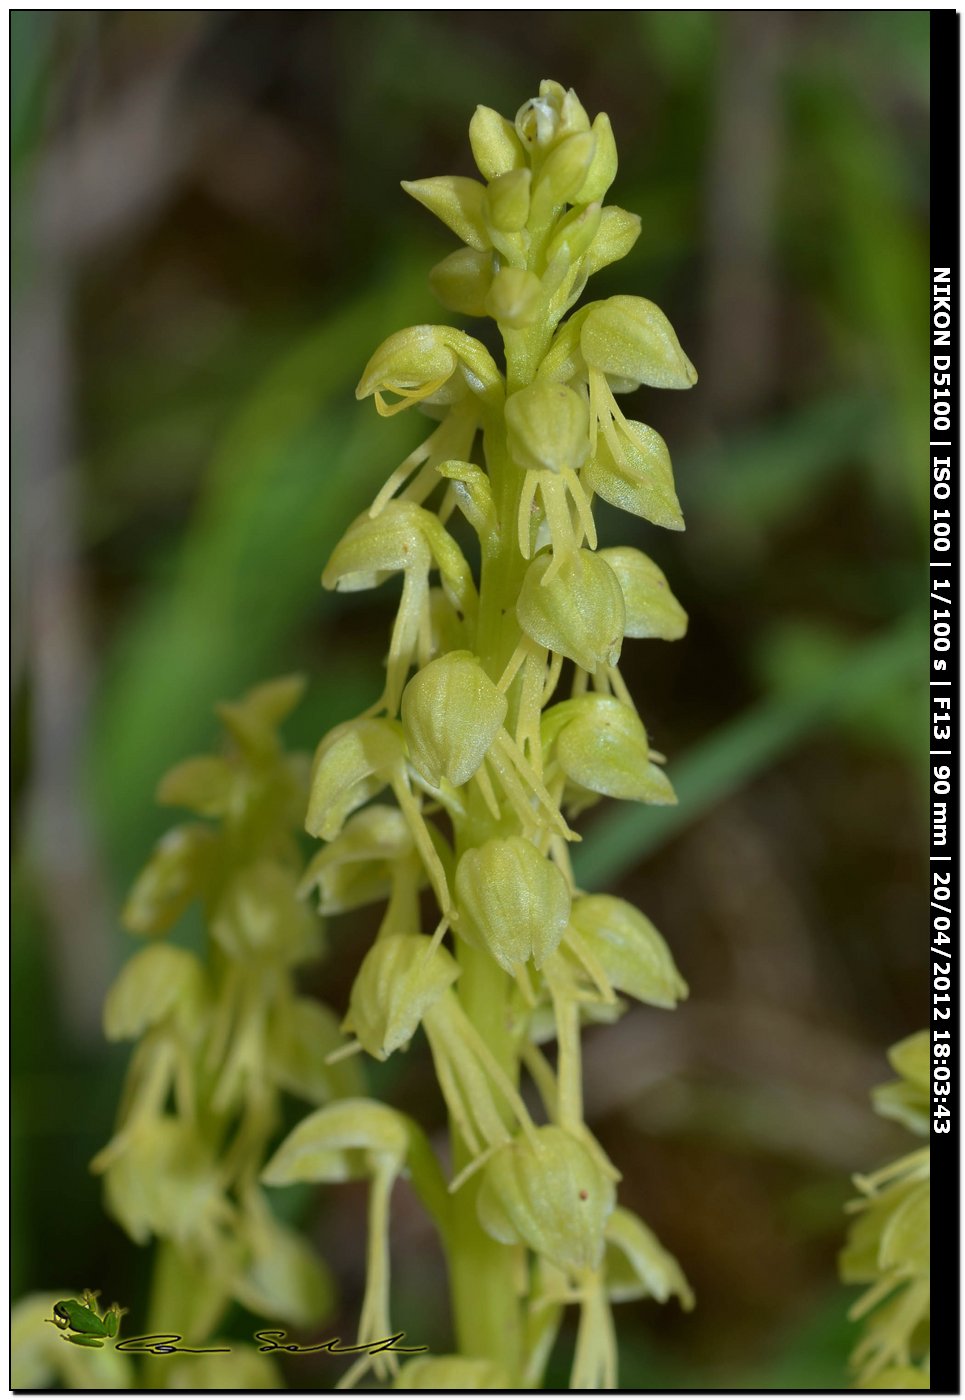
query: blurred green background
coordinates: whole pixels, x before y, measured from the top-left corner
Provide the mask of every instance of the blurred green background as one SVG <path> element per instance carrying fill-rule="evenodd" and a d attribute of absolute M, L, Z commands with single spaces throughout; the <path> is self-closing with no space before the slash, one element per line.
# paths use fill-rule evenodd
<path fill-rule="evenodd" d="M 644 294 L 665 309 L 702 378 L 690 395 L 638 394 L 631 408 L 669 440 L 688 533 L 668 536 L 631 517 L 603 516 L 602 543 L 634 542 L 660 561 L 692 620 L 684 643 L 628 643 L 624 671 L 682 799 L 675 811 L 605 809 L 588 818 L 579 874 L 639 902 L 667 937 L 693 994 L 673 1016 L 641 1007 L 586 1040 L 587 1118 L 625 1175 L 624 1194 L 679 1258 L 699 1297 L 694 1314 L 640 1303 L 618 1309 L 624 1387 L 841 1387 L 853 1332 L 834 1270 L 850 1176 L 903 1151 L 902 1133 L 871 1115 L 867 1089 L 888 1076 L 884 1048 L 925 1023 L 925 687 L 928 14 L 889 12 L 15 12 L 12 17 L 14 414 L 12 1291 L 91 1286 L 128 1305 L 135 1332 L 145 1316 L 149 1262 L 104 1215 L 87 1160 L 108 1138 L 126 1053 L 101 1042 L 100 1002 L 132 945 L 116 917 L 126 887 L 169 819 L 152 802 L 165 766 L 214 740 L 213 703 L 266 676 L 301 669 L 311 685 L 289 735 L 305 748 L 377 696 L 392 594 L 324 595 L 318 577 L 337 536 L 417 438 L 416 414 L 384 423 L 351 392 L 371 349 L 402 324 L 446 318 L 427 291 L 426 272 L 454 243 L 399 190 L 399 178 L 472 171 L 465 130 L 477 101 L 512 115 L 546 75 L 575 87 L 588 110 L 610 112 L 622 160 L 612 198 L 643 217 L 643 233 L 630 258 L 596 278 L 591 295 Z M 447 1327 L 440 1261 L 424 1218 L 404 1189 L 396 1193 L 393 1244 L 398 1326 L 444 1349 Z M 342 1309 L 325 1335 L 352 1330 L 362 1283 L 365 1193 L 353 1187 L 307 1202 L 304 1222 L 341 1281 Z M 332 958 L 310 982 L 341 1011 L 365 932 L 339 921 Z M 392 1083 L 397 1102 L 442 1126 L 424 1047 L 415 1046 Z M 333 1363 L 305 1358 L 288 1368 L 292 1387 L 327 1388 Z"/>

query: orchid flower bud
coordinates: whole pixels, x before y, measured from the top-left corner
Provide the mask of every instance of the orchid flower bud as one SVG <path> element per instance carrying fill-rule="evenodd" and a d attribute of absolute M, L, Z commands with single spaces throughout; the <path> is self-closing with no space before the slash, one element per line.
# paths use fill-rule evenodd
<path fill-rule="evenodd" d="M 430 570 L 431 556 L 423 519 L 429 513 L 407 503 L 392 503 L 374 519 L 367 511 L 356 519 L 336 546 L 322 576 L 323 586 L 343 592 L 353 592 L 377 586 L 396 571 Z"/>
<path fill-rule="evenodd" d="M 543 723 L 543 742 L 568 778 L 578 786 L 607 796 L 662 805 L 676 803 L 672 787 L 663 772 L 650 761 L 646 730 L 634 711 L 613 697 L 598 694 L 583 696 L 558 704 L 545 713 Z"/>
<path fill-rule="evenodd" d="M 458 401 L 468 388 L 484 397 L 501 390 L 502 378 L 491 357 L 482 344 L 464 333 L 447 326 L 420 325 L 396 333 L 383 342 L 370 360 L 356 389 L 356 397 L 361 400 L 374 393 L 377 409 L 382 416 L 391 416 L 418 402 L 449 403 Z M 383 398 L 386 391 L 397 395 L 397 401 L 389 403 Z"/>
<path fill-rule="evenodd" d="M 283 1186 L 301 1182 L 339 1182 L 370 1177 L 377 1163 L 385 1163 L 398 1174 L 408 1153 L 409 1135 L 404 1116 L 380 1103 L 367 1099 L 343 1099 L 313 1112 L 300 1122 L 281 1144 L 261 1174 L 262 1183 L 271 1186 Z"/>
<path fill-rule="evenodd" d="M 319 851 L 308 866 L 298 888 L 298 895 L 302 898 L 314 889 L 318 889 L 320 913 L 328 915 L 342 913 L 388 897 L 391 892 L 393 864 L 411 857 L 415 848 L 412 836 L 402 812 L 397 808 L 375 803 L 347 820 L 339 835 Z"/>
<path fill-rule="evenodd" d="M 590 129 L 594 139 L 594 152 L 584 180 L 572 202 L 578 205 L 586 205 L 602 199 L 616 177 L 618 166 L 617 150 L 609 117 L 606 113 L 599 113 Z"/>
<path fill-rule="evenodd" d="M 427 574 L 432 566 L 438 568 L 443 585 L 463 609 L 475 602 L 475 591 L 470 570 L 461 551 L 435 514 L 411 502 L 391 500 L 374 519 L 368 512 L 359 516 L 336 547 L 323 574 L 323 585 L 343 591 L 355 591 L 381 582 L 394 572 Z"/>
<path fill-rule="evenodd" d="M 456 870 L 455 889 L 460 918 L 459 929 L 488 950 L 500 965 L 509 971 L 532 958 L 538 968 L 557 949 L 567 925 L 570 911 L 570 895 L 564 876 L 556 865 L 541 855 L 529 841 L 515 835 L 504 840 L 495 838 L 465 852 Z"/>
<path fill-rule="evenodd" d="M 921 1031 L 907 1037 L 890 1048 L 888 1052 L 888 1060 L 893 1069 L 906 1081 L 917 1088 L 926 1089 L 929 1085 L 931 1074 L 931 1040 L 927 1031 Z"/>
<path fill-rule="evenodd" d="M 688 389 L 697 381 L 696 370 L 683 352 L 667 317 L 651 302 L 640 297 L 616 296 L 593 308 L 582 325 L 580 346 L 585 362 L 590 368 L 625 381 L 667 389 Z"/>
<path fill-rule="evenodd" d="M 475 774 L 502 727 L 507 708 L 506 698 L 487 675 L 478 659 L 468 652 L 454 652 L 430 662 L 409 682 L 402 696 L 401 715 L 410 761 L 418 772 L 435 788 L 444 778 L 455 787 L 461 786 Z"/>
<path fill-rule="evenodd" d="M 442 176 L 414 181 L 401 181 L 402 188 L 438 218 L 467 245 L 482 252 L 491 246 L 485 224 L 486 186 L 475 180 L 458 176 Z"/>
<path fill-rule="evenodd" d="M 631 1301 L 649 1297 L 663 1303 L 675 1294 L 686 1312 L 694 1307 L 694 1295 L 676 1259 L 663 1248 L 652 1231 L 632 1212 L 617 1205 L 606 1225 L 606 1259 L 604 1273 L 608 1295 L 613 1302 Z"/>
<path fill-rule="evenodd" d="M 494 229 L 504 233 L 518 232 L 525 227 L 530 210 L 530 188 L 532 177 L 530 169 L 518 168 L 497 177 L 491 181 L 486 192 L 485 205 L 487 223 Z"/>
<path fill-rule="evenodd" d="M 105 1170 L 105 1197 L 109 1210 L 136 1243 L 146 1244 L 152 1235 L 182 1243 L 193 1241 L 208 1253 L 217 1248 L 217 1242 L 235 1215 L 224 1195 L 223 1186 L 209 1146 L 202 1142 L 194 1129 L 180 1119 L 167 1115 L 142 1123 L 126 1150 Z"/>
<path fill-rule="evenodd" d="M 515 130 L 524 147 L 529 150 L 542 151 L 550 149 L 556 142 L 573 133 L 587 132 L 590 126 L 589 117 L 572 88 L 567 90 L 553 80 L 543 80 L 540 85 L 539 96 L 524 103 L 516 115 Z"/>
<path fill-rule="evenodd" d="M 617 576 L 623 593 L 626 611 L 624 635 L 633 638 L 660 638 L 666 640 L 677 640 L 686 633 L 688 619 L 686 613 L 670 590 L 665 575 L 649 557 L 628 545 L 601 550 L 599 553 Z"/>
<path fill-rule="evenodd" d="M 493 109 L 480 105 L 476 109 L 469 126 L 469 139 L 474 159 L 480 172 L 488 182 L 512 170 L 522 167 L 525 162 L 525 152 L 512 123 Z"/>
<path fill-rule="evenodd" d="M 216 870 L 219 842 L 217 834 L 208 826 L 197 822 L 170 829 L 159 841 L 148 863 L 141 872 L 127 898 L 122 913 L 123 924 L 132 932 L 144 935 L 162 935 L 176 923 L 194 900 L 205 895 Z"/>
<path fill-rule="evenodd" d="M 388 720 L 365 719 L 348 723 L 332 731 L 320 745 L 315 764 L 305 825 L 309 833 L 330 840 L 338 835 L 347 817 L 389 783 L 392 770 L 400 767 L 404 761 L 404 743 L 400 725 Z"/>
<path fill-rule="evenodd" d="M 564 137 L 556 145 L 543 164 L 534 185 L 533 200 L 534 215 L 538 218 L 547 214 L 551 208 L 575 202 L 577 194 L 587 181 L 596 154 L 596 138 L 590 131 Z"/>
<path fill-rule="evenodd" d="M 501 324 L 513 329 L 520 329 L 533 324 L 537 317 L 544 298 L 544 290 L 540 279 L 528 269 L 503 266 L 493 277 L 485 302 L 485 311 Z"/>
<path fill-rule="evenodd" d="M 931 1114 L 930 1073 L 931 1069 L 930 1040 L 926 1030 L 904 1039 L 888 1051 L 889 1062 L 899 1075 L 899 1079 L 873 1088 L 871 1096 L 875 1111 L 884 1117 L 898 1121 L 911 1131 L 923 1136 L 928 1134 Z"/>
<path fill-rule="evenodd" d="M 175 1026 L 190 1026 L 201 1016 L 206 998 L 204 970 L 197 957 L 186 950 L 166 944 L 155 944 L 138 953 L 125 964 L 108 993 L 104 1008 L 104 1033 L 110 1041 L 138 1039 L 151 1027 L 170 1019 Z"/>
<path fill-rule="evenodd" d="M 217 755 L 202 755 L 181 761 L 165 774 L 158 786 L 157 799 L 161 805 L 183 807 L 205 817 L 222 817 L 238 805 L 241 794 L 239 790 L 239 774 L 236 768 L 227 758 Z"/>
<path fill-rule="evenodd" d="M 685 526 L 674 486 L 669 451 L 660 435 L 642 423 L 625 420 L 619 427 L 597 437 L 596 452 L 583 470 L 584 486 L 610 504 L 665 528 L 679 530 Z"/>
<path fill-rule="evenodd" d="M 458 545 L 435 514 L 407 500 L 389 500 L 374 517 L 370 511 L 357 519 L 335 549 L 323 575 L 323 585 L 348 591 L 375 586 L 395 571 L 402 570 L 405 582 L 387 659 L 386 703 L 390 713 L 395 713 L 408 672 L 417 654 L 423 659 L 431 628 L 431 606 L 428 579 L 432 566 L 438 568 L 443 589 L 451 603 L 470 621 L 475 617 L 477 598 L 471 571 Z"/>
<path fill-rule="evenodd" d="M 382 1062 L 395 1050 L 408 1044 L 428 1010 L 460 975 L 458 964 L 443 945 L 433 949 L 432 939 L 420 934 L 396 934 L 379 939 L 369 951 L 355 980 L 343 1029 L 353 1032 L 368 1053 Z"/>
<path fill-rule="evenodd" d="M 538 381 L 508 397 L 505 407 L 509 449 L 514 461 L 525 470 L 561 472 L 566 468 L 579 469 L 586 460 L 589 450 L 589 411 L 586 399 L 565 385 Z"/>
<path fill-rule="evenodd" d="M 467 248 L 460 248 L 439 262 L 429 274 L 430 287 L 442 304 L 451 310 L 464 315 L 481 316 L 486 314 L 486 301 L 493 278 L 493 260 L 491 252 L 482 252 Z"/>
<path fill-rule="evenodd" d="M 567 383 L 587 380 L 588 370 L 580 349 L 580 336 L 582 327 L 589 313 L 596 307 L 605 304 L 599 301 L 584 306 L 570 316 L 558 327 L 548 350 L 544 356 L 538 369 L 536 382 Z"/>
<path fill-rule="evenodd" d="M 240 700 L 221 703 L 214 708 L 219 719 L 243 750 L 253 756 L 275 755 L 282 751 L 276 730 L 296 706 L 304 694 L 306 684 L 304 676 L 291 675 L 277 678 L 253 687 Z"/>
<path fill-rule="evenodd" d="M 297 896 L 297 877 L 293 871 L 271 860 L 265 859 L 246 866 L 238 872 L 226 887 L 212 916 L 211 932 L 221 948 L 232 958 L 246 959 L 254 957 L 275 960 L 283 966 L 292 965 L 318 955 L 321 949 L 321 932 L 318 919 Z"/>
<path fill-rule="evenodd" d="M 517 605 L 517 617 L 524 632 L 540 645 L 569 658 L 592 675 L 599 665 L 615 666 L 619 660 L 624 632 L 625 612 L 624 596 L 617 576 L 602 556 L 584 548 L 566 558 L 550 582 L 545 579 L 553 561 L 548 554 L 542 554 L 532 561 L 525 576 Z"/>
<path fill-rule="evenodd" d="M 677 969 L 666 943 L 651 922 L 641 912 L 625 901 L 609 895 L 588 895 L 574 900 L 570 921 L 573 932 L 581 945 L 586 948 L 602 969 L 612 987 L 651 1005 L 671 1009 L 688 994 L 687 986 Z"/>
<path fill-rule="evenodd" d="M 437 469 L 440 475 L 453 483 L 452 489 L 463 513 L 482 541 L 487 542 L 493 538 L 496 525 L 496 515 L 489 476 L 473 463 L 449 461 L 441 464 Z"/>
<path fill-rule="evenodd" d="M 626 256 L 637 242 L 641 229 L 640 217 L 614 205 L 603 208 L 596 234 L 588 250 L 586 266 L 589 273 L 594 273 Z"/>
<path fill-rule="evenodd" d="M 431 325 L 422 325 L 397 332 L 384 341 L 370 360 L 356 389 L 356 397 L 361 400 L 375 393 L 377 409 L 382 416 L 390 416 L 439 391 L 451 378 L 458 368 L 458 358 L 441 335 L 441 328 Z M 386 391 L 398 395 L 398 401 L 388 404 L 383 396 Z"/>
<path fill-rule="evenodd" d="M 547 265 L 553 264 L 557 258 L 562 256 L 567 267 L 582 257 L 592 246 L 600 226 L 603 212 L 598 201 L 578 208 L 560 220 L 557 231 L 547 247 L 546 254 Z"/>
<path fill-rule="evenodd" d="M 477 1200 L 478 1215 L 485 1231 L 503 1244 L 522 1243 L 563 1270 L 579 1273 L 599 1267 L 603 1257 L 605 1225 L 615 1206 L 614 1183 L 601 1169 L 587 1145 L 556 1126 L 545 1126 L 500 1148 L 486 1166 Z"/>
<path fill-rule="evenodd" d="M 361 719 L 336 728 L 320 745 L 315 762 L 305 826 L 311 834 L 330 840 L 337 836 L 348 816 L 386 786 L 390 784 L 409 827 L 443 912 L 448 912 L 449 902 L 445 873 L 428 826 L 411 791 L 405 764 L 405 746 L 401 724 L 385 719 Z"/>

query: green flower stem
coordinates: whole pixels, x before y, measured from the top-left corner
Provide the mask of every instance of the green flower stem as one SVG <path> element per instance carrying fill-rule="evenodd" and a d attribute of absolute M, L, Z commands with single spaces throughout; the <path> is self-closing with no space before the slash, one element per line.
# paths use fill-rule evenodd
<path fill-rule="evenodd" d="M 522 1365 L 523 1317 L 516 1290 L 516 1252 L 492 1240 L 480 1226 L 476 1208 L 477 1180 L 470 1180 L 453 1196 L 452 1244 L 449 1259 L 454 1316 L 459 1348 L 464 1355 L 495 1360 L 517 1373 Z M 528 563 L 518 549 L 516 522 L 524 475 L 510 459 L 501 412 L 485 433 L 486 461 L 492 486 L 498 526 L 494 547 L 482 561 L 476 652 L 491 678 L 498 681 L 522 636 L 516 614 L 516 602 Z M 514 1087 L 519 1081 L 519 1062 L 508 1019 L 510 979 L 486 950 L 473 948 L 460 939 L 456 951 L 461 968 L 460 998 L 468 1017 Z M 539 326 L 530 332 L 506 333 L 507 393 L 532 382 L 551 333 Z M 494 820 L 480 801 L 475 801 L 468 821 L 457 832 L 457 854 L 494 836 Z M 454 1126 L 452 1136 L 455 1172 L 461 1171 L 473 1157 Z M 510 718 L 514 718 L 518 681 L 509 690 Z"/>
<path fill-rule="evenodd" d="M 515 1252 L 492 1239 L 480 1226 L 476 1205 L 479 1180 L 474 1176 L 453 1195 L 448 1260 L 455 1330 L 459 1352 L 468 1357 L 497 1361 L 515 1375 L 522 1365 L 523 1320 L 516 1289 Z M 509 979 L 487 952 L 464 945 L 459 948 L 461 1000 L 466 1013 L 514 1085 L 518 1078 L 518 1065 L 507 1022 Z M 454 1171 L 459 1173 L 474 1157 L 453 1125 L 452 1140 Z"/>
<path fill-rule="evenodd" d="M 483 558 L 480 585 L 480 598 L 476 652 L 493 679 L 497 680 L 519 641 L 521 631 L 516 616 L 516 604 L 527 565 L 518 548 L 516 524 L 524 474 L 511 460 L 507 446 L 505 425 L 501 410 L 484 435 L 486 462 L 492 487 L 498 527 L 494 548 Z M 506 359 L 506 396 L 532 383 L 552 336 L 553 327 L 537 326 L 527 331 L 503 331 Z"/>
<path fill-rule="evenodd" d="M 505 429 L 501 420 L 485 433 L 484 442 L 498 524 L 494 547 L 482 560 L 476 653 L 493 680 L 498 681 L 521 636 L 515 607 L 526 565 L 518 549 L 516 539 L 516 519 L 522 488 L 522 473 L 513 469 L 506 445 Z"/>
<path fill-rule="evenodd" d="M 496 1361 L 512 1375 L 518 1375 L 522 1364 L 522 1316 L 517 1294 L 516 1251 L 494 1241 L 482 1229 L 476 1213 L 477 1177 L 463 1184 L 454 1198 L 452 1245 L 449 1255 L 450 1282 L 457 1343 L 460 1353 L 466 1357 Z M 467 1155 L 457 1140 L 454 1153 L 457 1170 L 465 1164 Z"/>

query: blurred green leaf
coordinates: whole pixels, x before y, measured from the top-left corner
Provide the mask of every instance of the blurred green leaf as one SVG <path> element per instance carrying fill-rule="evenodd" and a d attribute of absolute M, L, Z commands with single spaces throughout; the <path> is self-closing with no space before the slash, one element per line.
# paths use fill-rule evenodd
<path fill-rule="evenodd" d="M 927 776 L 919 737 L 927 725 L 928 692 L 920 683 L 920 677 L 911 671 L 877 694 L 856 693 L 841 702 L 833 716 L 857 746 L 871 744 L 892 749 Z M 776 694 L 791 698 L 822 684 L 822 678 L 838 667 L 846 666 L 853 649 L 853 640 L 832 624 L 793 618 L 768 632 L 758 646 L 758 667 L 768 687 Z"/>
<path fill-rule="evenodd" d="M 794 514 L 811 506 L 826 479 L 865 455 L 873 443 L 873 431 L 882 407 L 871 395 L 852 392 L 815 399 L 764 424 L 730 436 L 688 456 L 681 464 L 681 480 L 686 482 L 688 507 L 692 512 L 721 514 L 738 525 L 769 532 Z"/>
<path fill-rule="evenodd" d="M 9 70 L 10 80 L 9 99 L 11 162 L 14 174 L 18 173 L 22 163 L 30 154 L 40 132 L 44 98 L 44 82 L 52 50 L 52 43 L 58 17 L 56 13 L 33 10 L 12 10 L 10 14 L 9 49 Z"/>
<path fill-rule="evenodd" d="M 867 459 L 871 480 L 883 502 L 913 510 L 921 527 L 927 502 L 927 478 L 920 468 L 918 443 L 927 439 L 927 395 L 925 388 L 928 324 L 920 290 L 927 265 L 927 234 L 915 214 L 915 200 L 928 198 L 917 167 L 908 157 L 908 148 L 894 140 L 891 122 L 882 121 L 873 87 L 884 80 L 869 68 L 859 85 L 844 51 L 824 48 L 825 63 L 815 63 L 816 53 L 805 47 L 796 53 L 790 90 L 792 96 L 791 151 L 800 158 L 783 212 L 785 244 L 799 272 L 810 264 L 809 277 L 823 286 L 815 302 L 823 314 L 825 331 L 837 352 L 839 372 L 854 384 L 877 382 L 885 388 L 876 449 Z M 927 32 L 927 14 L 916 17 Z M 879 44 L 888 27 L 878 28 Z"/>
<path fill-rule="evenodd" d="M 881 695 L 923 666 L 927 640 L 919 616 L 911 615 L 882 636 L 851 650 L 849 663 L 828 665 L 807 690 L 765 701 L 722 728 L 669 768 L 680 805 L 673 809 L 640 807 L 610 808 L 590 828 L 573 855 L 578 880 L 589 886 L 610 883 L 709 809 L 759 775 L 815 729 L 848 708 L 877 703 Z"/>
<path fill-rule="evenodd" d="M 425 300 L 422 272 L 401 264 L 389 285 L 377 287 L 333 316 L 284 357 L 253 392 L 227 430 L 212 460 L 196 515 L 168 574 L 156 580 L 127 620 L 106 662 L 93 716 L 90 767 L 93 796 L 109 851 L 124 880 L 131 877 L 157 824 L 151 810 L 154 787 L 165 767 L 202 744 L 213 726 L 212 705 L 275 671 L 299 667 L 291 643 L 305 617 L 324 613 L 330 601 L 320 588 L 321 569 L 339 535 L 410 444 L 411 426 L 392 429 L 355 405 L 352 390 L 357 374 L 383 333 L 415 316 Z M 327 668 L 318 718 L 323 721 L 342 706 L 339 664 Z"/>

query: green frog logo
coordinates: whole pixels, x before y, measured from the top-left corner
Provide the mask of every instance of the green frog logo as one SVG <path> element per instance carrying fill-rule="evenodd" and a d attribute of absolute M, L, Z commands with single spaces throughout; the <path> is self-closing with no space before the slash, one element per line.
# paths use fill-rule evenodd
<path fill-rule="evenodd" d="M 52 1317 L 48 1319 L 61 1331 L 64 1340 L 79 1346 L 91 1348 L 102 1348 L 108 1340 L 117 1337 L 121 1317 L 127 1310 L 113 1304 L 101 1314 L 96 1305 L 99 1294 L 86 1290 L 79 1301 L 75 1299 L 61 1300 L 54 1304 Z"/>

